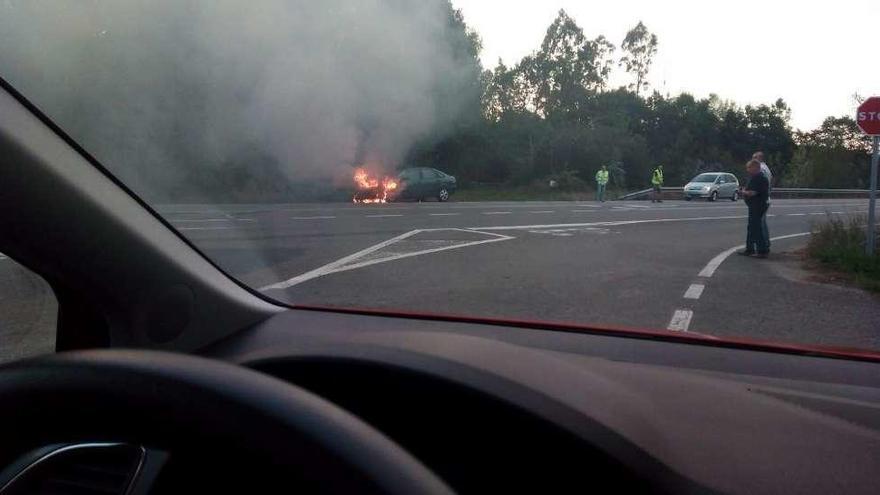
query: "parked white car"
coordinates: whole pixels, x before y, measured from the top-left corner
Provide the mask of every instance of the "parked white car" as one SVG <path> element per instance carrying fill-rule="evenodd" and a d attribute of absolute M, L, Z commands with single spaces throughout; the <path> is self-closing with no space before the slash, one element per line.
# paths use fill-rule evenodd
<path fill-rule="evenodd" d="M 726 198 L 736 202 L 739 198 L 739 182 L 735 175 L 728 173 L 718 172 L 716 173 L 704 173 L 697 176 L 684 186 L 684 198 L 689 201 L 695 198 L 704 198 L 710 201 L 715 201 L 720 198 Z"/>

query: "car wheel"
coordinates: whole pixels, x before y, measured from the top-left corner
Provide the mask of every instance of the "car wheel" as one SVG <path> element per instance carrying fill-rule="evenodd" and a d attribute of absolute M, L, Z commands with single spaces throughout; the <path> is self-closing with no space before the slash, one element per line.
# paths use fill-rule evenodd
<path fill-rule="evenodd" d="M 684 200 L 685 199 L 687 201 L 691 201 L 692 199 L 693 198 L 689 196 L 685 196 Z"/>
<path fill-rule="evenodd" d="M 715 191 L 713 191 L 709 199 L 709 201 L 715 202 L 718 198 L 718 194 L 717 190 Z"/>
<path fill-rule="evenodd" d="M 444 202 L 448 201 L 449 197 L 450 196 L 448 191 L 446 188 L 442 188 L 439 192 L 437 197 L 440 202 Z"/>
<path fill-rule="evenodd" d="M 738 201 L 739 197 L 739 193 L 738 191 L 734 191 L 732 196 L 731 197 L 731 201 L 735 201 L 734 202 Z"/>

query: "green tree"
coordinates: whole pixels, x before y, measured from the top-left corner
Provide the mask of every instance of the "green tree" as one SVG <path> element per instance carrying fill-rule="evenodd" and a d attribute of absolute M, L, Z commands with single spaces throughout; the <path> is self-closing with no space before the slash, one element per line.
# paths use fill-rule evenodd
<path fill-rule="evenodd" d="M 640 20 L 637 25 L 627 33 L 621 45 L 624 54 L 620 61 L 620 66 L 624 67 L 626 71 L 634 75 L 636 81 L 629 87 L 638 94 L 648 86 L 647 75 L 658 47 L 658 39 L 656 35 L 649 32 L 644 24 Z"/>
<path fill-rule="evenodd" d="M 560 10 L 558 16 L 548 28 L 540 49 L 530 60 L 526 68 L 530 80 L 535 88 L 535 97 L 534 108 L 544 116 L 551 117 L 580 115 L 579 110 L 583 108 L 591 94 L 604 88 L 612 66 L 610 56 L 615 47 L 602 36 L 592 40 L 587 39 L 583 31 L 577 24 L 564 10 Z"/>
<path fill-rule="evenodd" d="M 529 111 L 530 103 L 533 98 L 533 91 L 525 69 L 528 63 L 528 60 L 510 69 L 500 60 L 493 71 L 486 71 L 486 82 L 483 101 L 484 115 L 489 121 L 498 122 L 504 115 L 523 113 Z"/>
<path fill-rule="evenodd" d="M 870 174 L 870 138 L 862 133 L 851 117 L 827 117 L 817 130 L 798 133 L 796 137 L 798 146 L 793 158 L 791 166 L 786 172 L 786 181 L 795 186 L 826 188 L 865 188 L 869 184 Z"/>

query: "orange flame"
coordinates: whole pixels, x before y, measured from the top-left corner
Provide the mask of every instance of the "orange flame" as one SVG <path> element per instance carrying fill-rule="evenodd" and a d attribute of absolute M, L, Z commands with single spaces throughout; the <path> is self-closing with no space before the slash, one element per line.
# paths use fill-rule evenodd
<path fill-rule="evenodd" d="M 353 198 L 353 202 L 366 204 L 387 203 L 388 192 L 396 190 L 399 185 L 396 179 L 390 177 L 386 177 L 380 182 L 378 178 L 372 177 L 363 169 L 356 169 L 353 178 L 356 185 L 359 190 Z"/>

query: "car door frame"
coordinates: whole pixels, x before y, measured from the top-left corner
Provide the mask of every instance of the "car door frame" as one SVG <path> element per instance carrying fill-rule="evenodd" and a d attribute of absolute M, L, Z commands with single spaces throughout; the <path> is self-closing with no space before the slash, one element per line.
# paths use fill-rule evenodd
<path fill-rule="evenodd" d="M 417 200 L 421 200 L 424 195 L 423 174 L 421 167 L 413 167 L 404 170 L 403 172 L 412 172 L 418 175 L 414 179 L 405 179 L 405 187 L 402 187 L 402 194 L 405 199 Z M 401 182 L 401 186 L 404 186 L 404 179 L 400 178 Z"/>

